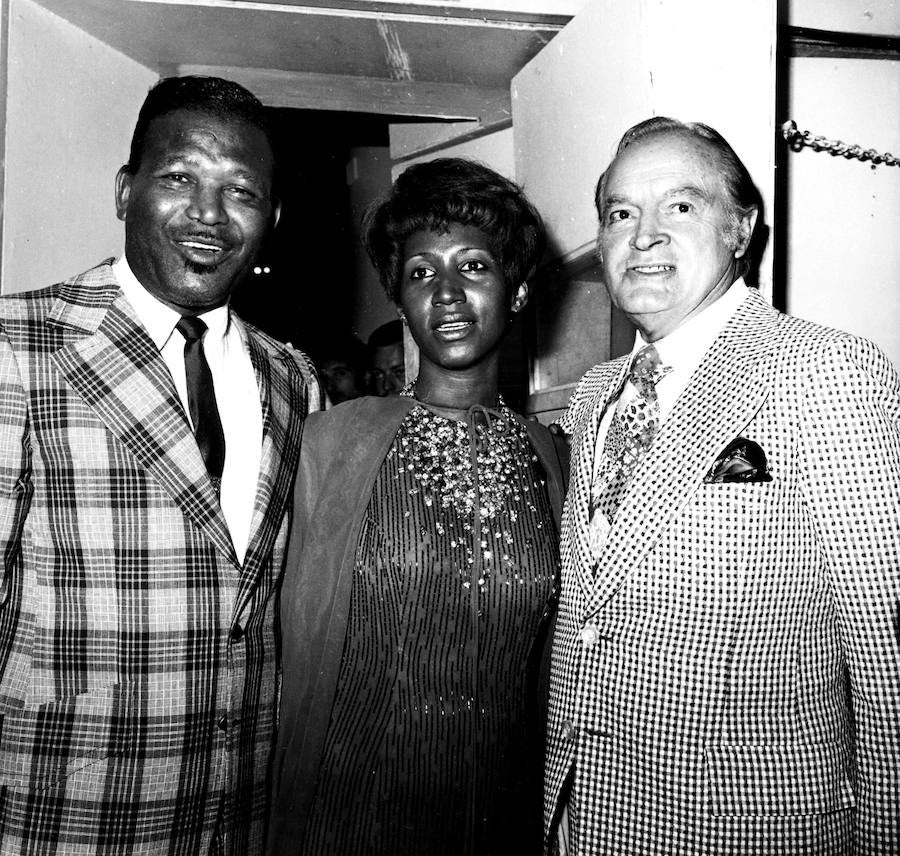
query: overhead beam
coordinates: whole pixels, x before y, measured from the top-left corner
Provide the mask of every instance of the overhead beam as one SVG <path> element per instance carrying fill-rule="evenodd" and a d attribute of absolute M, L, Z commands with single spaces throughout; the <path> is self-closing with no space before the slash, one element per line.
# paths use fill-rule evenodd
<path fill-rule="evenodd" d="M 436 0 L 419 0 L 415 2 L 401 2 L 397 0 L 128 0 L 130 2 L 226 8 L 255 8 L 273 11 L 291 11 L 300 14 L 357 18 L 374 17 L 399 21 L 425 21 L 449 24 L 469 24 L 544 30 L 558 30 L 566 25 L 585 0 L 552 0 L 556 6 L 553 11 L 547 10 L 546 0 L 483 0 L 460 7 Z"/>
<path fill-rule="evenodd" d="M 872 59 L 900 60 L 900 37 L 880 35 L 827 31 L 803 27 L 787 27 L 787 33 L 789 44 L 790 56 L 801 57 Z"/>
<path fill-rule="evenodd" d="M 244 85 L 268 106 L 300 109 L 342 111 L 453 121 L 469 120 L 491 125 L 509 121 L 511 116 L 510 94 L 508 90 L 418 81 L 398 81 L 343 75 L 335 75 L 247 68 L 194 65 L 180 65 L 177 73 L 226 77 Z"/>

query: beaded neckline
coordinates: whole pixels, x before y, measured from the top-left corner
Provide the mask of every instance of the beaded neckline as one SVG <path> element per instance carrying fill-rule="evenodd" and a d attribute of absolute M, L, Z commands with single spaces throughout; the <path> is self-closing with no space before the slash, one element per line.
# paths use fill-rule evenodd
<path fill-rule="evenodd" d="M 500 397 L 496 409 L 477 406 L 467 409 L 465 419 L 457 420 L 437 412 L 428 405 L 417 401 L 397 436 L 396 448 L 401 467 L 411 471 L 421 488 L 427 506 L 437 502 L 445 509 L 451 508 L 461 515 L 469 518 L 477 510 L 482 519 L 489 520 L 496 518 L 509 498 L 518 498 L 518 486 L 514 475 L 523 444 L 527 444 L 527 431 Z M 401 394 L 413 398 L 414 383 L 406 386 Z M 468 447 L 469 454 L 460 453 Z"/>

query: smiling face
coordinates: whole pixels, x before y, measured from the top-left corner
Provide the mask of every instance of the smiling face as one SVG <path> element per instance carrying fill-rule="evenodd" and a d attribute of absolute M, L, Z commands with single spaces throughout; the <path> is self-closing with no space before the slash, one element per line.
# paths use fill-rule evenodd
<path fill-rule="evenodd" d="M 718 168 L 714 151 L 704 143 L 684 133 L 658 133 L 627 147 L 614 161 L 607 174 L 601 205 L 598 247 L 603 266 L 604 279 L 612 301 L 634 322 L 649 342 L 670 334 L 688 318 L 719 298 L 736 279 L 735 260 L 745 254 L 756 214 L 736 218 Z"/>
<path fill-rule="evenodd" d="M 263 131 L 243 121 L 228 121 L 202 112 L 178 110 L 154 118 L 147 129 L 139 168 L 134 175 L 120 169 L 116 183 L 117 216 L 125 222 L 125 252 L 128 263 L 142 285 L 160 301 L 183 313 L 199 313 L 224 304 L 254 261 L 268 229 L 277 220 L 277 211 L 272 202 L 273 153 Z"/>
<path fill-rule="evenodd" d="M 500 262 L 491 251 L 488 237 L 480 228 L 452 223 L 446 232 L 420 230 L 409 236 L 404 245 L 402 277 L 399 298 L 412 336 L 419 348 L 419 383 L 440 384 L 440 379 L 465 373 L 476 383 L 488 380 L 496 383 L 498 349 L 509 323 L 510 314 L 525 305 L 527 290 L 523 283 L 514 295 L 505 280 Z"/>

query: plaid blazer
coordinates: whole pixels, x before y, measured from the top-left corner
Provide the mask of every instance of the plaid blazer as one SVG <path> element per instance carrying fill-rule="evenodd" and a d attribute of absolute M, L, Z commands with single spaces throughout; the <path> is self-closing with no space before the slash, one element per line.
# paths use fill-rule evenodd
<path fill-rule="evenodd" d="M 287 505 L 295 472 L 302 418 L 320 395 L 306 358 L 250 328 L 245 328 L 263 406 L 263 448 L 250 540 L 243 566 L 237 560 L 219 504 L 166 366 L 105 264 L 49 289 L 0 299 L 0 547 L 4 557 L 0 610 L 0 854 L 207 854 L 217 828 L 226 854 L 258 854 L 264 843 L 268 771 L 276 712 L 275 592 L 285 550 Z"/>
<path fill-rule="evenodd" d="M 562 593 L 552 657 L 544 825 L 549 840 L 560 807 L 568 798 L 577 854 L 898 854 L 900 846 L 900 378 L 880 351 L 864 340 L 780 314 L 755 293 L 749 296 L 709 350 L 635 473 L 596 563 L 591 560 L 587 542 L 589 487 L 597 422 L 626 372 L 626 358 L 596 366 L 580 381 L 562 424 L 572 435 L 572 473 L 562 529 Z M 738 436 L 757 442 L 768 460 L 771 482 L 711 483 L 703 480 L 721 451 Z"/>

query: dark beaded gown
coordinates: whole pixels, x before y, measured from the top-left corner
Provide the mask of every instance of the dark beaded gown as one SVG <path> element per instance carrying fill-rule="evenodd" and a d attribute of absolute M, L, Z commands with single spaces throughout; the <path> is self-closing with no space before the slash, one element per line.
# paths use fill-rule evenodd
<path fill-rule="evenodd" d="M 529 721 L 534 715 L 527 665 L 554 586 L 558 567 L 558 544 L 543 471 L 523 429 L 508 410 L 433 411 L 417 405 L 405 419 L 377 477 L 357 547 L 348 626 L 335 701 L 304 853 L 342 855 L 537 854 L 541 852 L 540 750 Z"/>

